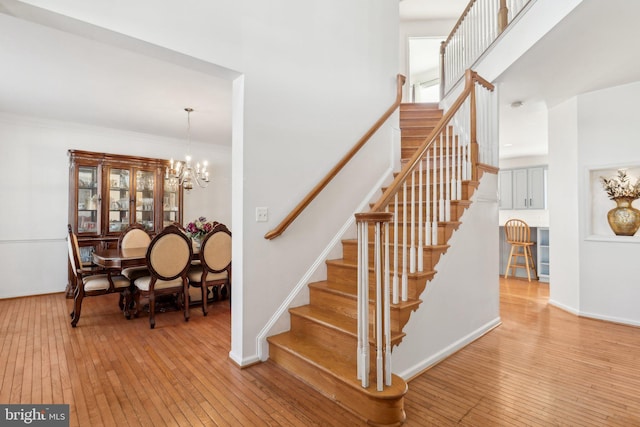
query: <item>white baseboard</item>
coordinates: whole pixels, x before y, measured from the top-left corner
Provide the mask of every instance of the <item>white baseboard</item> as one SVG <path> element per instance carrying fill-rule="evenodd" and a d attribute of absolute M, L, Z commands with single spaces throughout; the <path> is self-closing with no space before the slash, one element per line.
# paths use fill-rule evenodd
<path fill-rule="evenodd" d="M 500 325 L 501 321 L 500 317 L 497 317 L 479 328 L 430 357 L 402 372 L 395 373 L 399 376 L 408 381 L 412 378 L 422 373 L 451 355 L 484 335 Z"/>
<path fill-rule="evenodd" d="M 562 310 L 570 313 L 577 316 L 582 317 L 610 322 L 618 324 L 633 326 L 640 326 L 640 321 L 638 320 L 623 318 L 612 316 L 608 316 L 596 313 L 592 313 L 579 310 L 573 308 L 557 302 L 558 301 L 549 300 L 549 304 L 554 306 Z"/>
<path fill-rule="evenodd" d="M 580 315 L 580 312 L 574 308 L 558 302 L 554 300 L 550 299 L 548 301 L 549 304 L 562 310 L 570 313 L 576 315 Z"/>
<path fill-rule="evenodd" d="M 240 367 L 245 367 L 261 362 L 260 358 L 256 355 L 249 357 L 245 358 L 239 357 L 237 355 L 230 351 L 229 354 L 229 358 Z"/>

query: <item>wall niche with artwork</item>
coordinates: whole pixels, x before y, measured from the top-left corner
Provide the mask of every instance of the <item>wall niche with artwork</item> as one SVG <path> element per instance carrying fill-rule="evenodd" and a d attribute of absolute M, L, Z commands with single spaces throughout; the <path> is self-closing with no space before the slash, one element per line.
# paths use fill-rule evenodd
<path fill-rule="evenodd" d="M 590 195 L 589 193 L 590 211 L 588 239 L 596 239 L 630 241 L 640 241 L 640 199 L 640 164 L 630 165 L 609 166 L 590 169 L 588 173 Z"/>

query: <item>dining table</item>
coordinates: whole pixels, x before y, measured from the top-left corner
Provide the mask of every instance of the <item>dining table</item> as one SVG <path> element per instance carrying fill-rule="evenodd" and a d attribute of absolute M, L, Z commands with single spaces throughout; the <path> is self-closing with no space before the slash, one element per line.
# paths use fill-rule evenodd
<path fill-rule="evenodd" d="M 119 271 L 125 268 L 131 267 L 142 266 L 146 265 L 146 257 L 147 247 L 142 247 L 140 248 L 99 248 L 93 252 L 92 257 L 93 263 L 100 267 L 111 271 L 115 270 Z M 192 260 L 199 260 L 199 247 L 194 244 L 193 247 Z"/>
<path fill-rule="evenodd" d="M 146 266 L 147 247 L 141 247 L 139 248 L 99 248 L 93 252 L 92 257 L 94 264 L 106 270 L 108 275 L 117 274 L 122 270 L 129 267 Z M 192 247 L 192 260 L 199 260 L 200 247 L 194 243 Z M 163 311 L 170 310 L 167 305 L 161 298 L 158 302 L 158 311 Z M 126 319 L 130 318 L 129 308 L 126 303 L 123 310 Z"/>

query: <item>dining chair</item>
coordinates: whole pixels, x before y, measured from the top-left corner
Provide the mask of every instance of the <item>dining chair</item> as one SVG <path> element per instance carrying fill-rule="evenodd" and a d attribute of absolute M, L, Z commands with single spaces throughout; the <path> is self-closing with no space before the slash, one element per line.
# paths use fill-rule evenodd
<path fill-rule="evenodd" d="M 135 308 L 134 317 L 138 316 L 141 307 L 140 302 L 141 296 L 149 299 L 149 320 L 151 329 L 155 328 L 155 313 L 156 297 L 163 295 L 175 295 L 178 306 L 184 310 L 185 321 L 189 321 L 189 300 L 187 274 L 188 269 L 191 264 L 192 250 L 191 240 L 177 227 L 170 224 L 152 239 L 146 254 L 146 262 L 149 275 L 134 279 L 134 292 Z"/>
<path fill-rule="evenodd" d="M 505 224 L 504 229 L 507 241 L 511 246 L 508 263 L 506 268 L 504 277 L 508 278 L 510 268 L 513 276 L 518 268 L 523 268 L 526 270 L 528 281 L 531 281 L 531 271 L 533 271 L 534 279 L 537 279 L 537 273 L 532 254 L 531 248 L 535 243 L 531 241 L 530 234 L 530 229 L 528 225 L 525 221 L 518 219 L 510 219 Z M 523 258 L 525 264 L 519 263 L 518 258 Z"/>
<path fill-rule="evenodd" d="M 137 223 L 133 223 L 121 233 L 118 239 L 118 249 L 143 248 L 148 248 L 151 241 L 151 237 L 147 232 L 142 224 Z M 150 275 L 146 266 L 135 266 L 122 269 L 121 274 L 130 280 L 132 286 L 136 278 Z"/>
<path fill-rule="evenodd" d="M 70 315 L 72 327 L 76 327 L 80 317 L 83 299 L 89 296 L 96 296 L 120 292 L 119 306 L 121 310 L 124 308 L 124 292 L 130 287 L 130 281 L 122 275 L 112 275 L 110 272 L 97 274 L 82 266 L 80 259 L 80 251 L 77 237 L 68 223 L 68 250 L 71 269 L 76 281 L 76 287 L 74 293 L 74 301 L 73 310 Z"/>
<path fill-rule="evenodd" d="M 188 273 L 189 284 L 194 287 L 201 288 L 202 310 L 205 317 L 207 314 L 207 297 L 209 288 L 213 288 L 214 295 L 217 296 L 218 288 L 224 286 L 224 289 L 231 299 L 231 278 L 232 274 L 231 261 L 231 233 L 225 225 L 218 223 L 203 239 L 199 254 L 200 258 L 200 265 L 192 265 Z"/>

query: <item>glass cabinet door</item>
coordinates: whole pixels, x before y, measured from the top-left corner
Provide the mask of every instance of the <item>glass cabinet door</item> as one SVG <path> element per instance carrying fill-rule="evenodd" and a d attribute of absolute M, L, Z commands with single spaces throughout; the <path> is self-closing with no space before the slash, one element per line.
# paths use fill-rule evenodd
<path fill-rule="evenodd" d="M 144 226 L 145 230 L 153 231 L 155 226 L 154 215 L 155 211 L 154 207 L 155 185 L 155 176 L 154 171 L 144 170 L 136 170 L 136 182 L 135 215 L 136 221 Z"/>
<path fill-rule="evenodd" d="M 98 166 L 79 166 L 78 171 L 77 202 L 77 233 L 99 233 L 99 223 L 100 201 L 98 179 Z"/>
<path fill-rule="evenodd" d="M 109 189 L 108 204 L 108 211 L 109 233 L 120 232 L 126 229 L 130 224 L 130 175 L 131 173 L 129 169 L 110 168 L 109 172 L 107 185 Z"/>
<path fill-rule="evenodd" d="M 181 222 L 179 209 L 180 203 L 179 195 L 180 197 L 179 189 L 180 187 L 176 179 L 168 178 L 164 178 L 163 197 L 163 228 L 176 222 Z"/>

